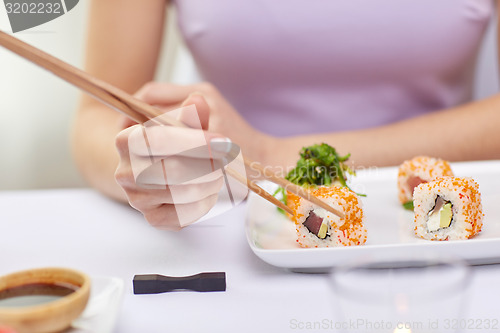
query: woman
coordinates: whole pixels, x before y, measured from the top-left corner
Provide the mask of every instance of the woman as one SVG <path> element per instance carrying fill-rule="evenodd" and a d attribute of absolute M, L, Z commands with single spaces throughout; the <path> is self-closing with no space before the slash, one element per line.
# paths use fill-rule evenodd
<path fill-rule="evenodd" d="M 86 69 L 91 73 L 132 93 L 136 91 L 139 98 L 168 110 L 184 105 L 196 104 L 198 115 L 180 114 L 180 120 L 205 131 L 208 140 L 231 140 L 240 145 L 245 156 L 269 165 L 286 167 L 293 164 L 301 146 L 327 141 L 342 153 L 350 152 L 354 163 L 359 166 L 392 166 L 421 153 L 451 160 L 499 158 L 500 154 L 500 134 L 496 128 L 500 121 L 500 96 L 470 103 L 474 65 L 480 43 L 494 10 L 493 0 L 342 0 L 320 1 L 292 0 L 282 1 L 176 0 L 179 25 L 203 77 L 209 82 L 190 86 L 152 83 L 158 59 L 167 3 L 162 0 L 98 0 L 91 3 Z M 192 185 L 173 185 L 164 190 L 146 189 L 136 184 L 130 159 L 148 155 L 144 147 L 128 148 L 143 130 L 92 99 L 83 96 L 76 121 L 74 147 L 77 162 L 90 184 L 116 199 L 127 200 L 155 226 L 177 230 L 180 226 L 175 210 L 181 207 L 191 212 L 189 223 L 204 215 L 215 203 L 222 179 L 209 178 Z M 192 160 L 175 157 L 180 142 L 191 142 L 195 129 L 152 128 L 151 145 L 158 148 L 156 157 L 170 159 L 182 170 L 193 168 Z M 176 207 L 170 191 L 179 192 L 182 199 Z"/>

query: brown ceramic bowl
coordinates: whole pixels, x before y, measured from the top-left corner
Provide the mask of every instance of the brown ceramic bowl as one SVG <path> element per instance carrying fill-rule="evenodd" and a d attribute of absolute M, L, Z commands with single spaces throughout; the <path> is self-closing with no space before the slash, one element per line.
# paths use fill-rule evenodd
<path fill-rule="evenodd" d="M 20 307 L 0 307 L 0 326 L 6 326 L 20 333 L 40 333 L 59 332 L 69 327 L 73 321 L 83 312 L 87 304 L 90 293 L 90 278 L 85 274 L 74 270 L 63 268 L 42 268 L 18 272 L 0 277 L 0 299 L 20 295 L 44 295 L 48 294 L 61 296 L 54 300 L 43 304 Z"/>

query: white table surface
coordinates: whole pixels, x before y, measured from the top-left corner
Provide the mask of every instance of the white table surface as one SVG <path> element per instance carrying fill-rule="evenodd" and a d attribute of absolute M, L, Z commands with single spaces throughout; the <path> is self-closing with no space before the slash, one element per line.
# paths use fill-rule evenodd
<path fill-rule="evenodd" d="M 332 303 L 332 296 L 326 275 L 293 273 L 264 263 L 254 255 L 247 244 L 244 228 L 245 204 L 221 215 L 176 233 L 157 230 L 149 226 L 139 213 L 124 205 L 114 202 L 91 190 L 78 189 L 72 190 L 24 191 L 0 192 L 0 275 L 24 269 L 48 266 L 63 266 L 81 270 L 92 276 L 109 276 L 121 278 L 125 284 L 125 291 L 115 331 L 120 333 L 133 332 L 283 332 L 312 331 L 305 328 L 307 323 L 336 319 Z M 227 291 L 210 293 L 180 292 L 150 295 L 133 295 L 132 281 L 134 274 L 157 274 L 181 276 L 210 271 L 224 271 L 227 278 Z M 500 319 L 498 307 L 500 296 L 500 265 L 474 266 L 466 319 Z M 477 331 L 486 332 L 495 331 L 482 329 Z M 337 332 L 330 328 L 325 331 Z"/>

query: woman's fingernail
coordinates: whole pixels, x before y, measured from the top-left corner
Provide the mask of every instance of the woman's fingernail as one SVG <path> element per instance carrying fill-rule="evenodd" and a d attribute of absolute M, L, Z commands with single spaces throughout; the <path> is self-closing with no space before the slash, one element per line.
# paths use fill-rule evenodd
<path fill-rule="evenodd" d="M 228 138 L 215 138 L 210 141 L 210 146 L 212 150 L 222 153 L 227 153 L 231 151 L 232 145 L 232 141 Z"/>

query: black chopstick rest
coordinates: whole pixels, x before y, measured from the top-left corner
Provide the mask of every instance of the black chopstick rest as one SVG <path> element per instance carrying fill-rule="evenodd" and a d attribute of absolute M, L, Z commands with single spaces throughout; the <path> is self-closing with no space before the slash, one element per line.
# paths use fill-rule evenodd
<path fill-rule="evenodd" d="M 226 281 L 225 272 L 209 272 L 183 277 L 172 277 L 155 274 L 141 275 L 135 275 L 133 280 L 134 294 L 152 294 L 168 292 L 179 290 L 189 290 L 202 292 L 225 291 L 226 289 Z"/>

